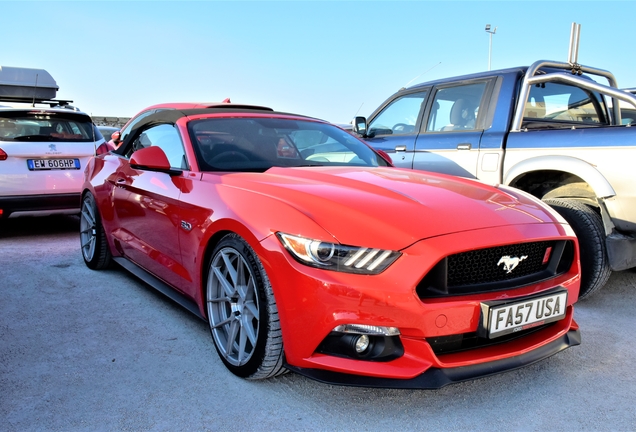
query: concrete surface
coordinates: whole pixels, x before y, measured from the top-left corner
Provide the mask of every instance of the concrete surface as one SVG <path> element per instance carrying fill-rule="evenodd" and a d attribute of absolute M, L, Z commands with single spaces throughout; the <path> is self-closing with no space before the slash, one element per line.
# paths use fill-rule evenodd
<path fill-rule="evenodd" d="M 80 255 L 77 217 L 21 218 L 0 223 L 0 431 L 203 430 L 523 430 L 636 430 L 636 346 L 633 342 L 636 324 L 636 271 L 615 272 L 606 287 L 588 300 L 579 303 L 575 316 L 582 329 L 583 344 L 520 370 L 452 386 L 436 391 L 368 389 L 326 385 L 292 374 L 261 382 L 244 381 L 229 373 L 218 358 L 206 324 L 121 269 L 96 272 L 86 268 Z"/>

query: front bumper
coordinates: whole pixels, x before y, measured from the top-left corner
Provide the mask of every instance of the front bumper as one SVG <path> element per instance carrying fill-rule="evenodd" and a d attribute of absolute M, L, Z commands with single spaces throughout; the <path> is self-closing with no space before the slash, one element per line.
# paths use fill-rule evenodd
<path fill-rule="evenodd" d="M 329 384 L 364 387 L 386 388 L 421 389 L 438 389 L 450 384 L 510 371 L 535 363 L 573 346 L 579 345 L 581 341 L 580 330 L 577 328 L 569 330 L 566 334 L 539 348 L 510 358 L 467 366 L 448 368 L 430 368 L 420 375 L 411 379 L 395 379 L 348 374 L 335 372 L 327 370 L 301 368 L 286 364 L 288 369 L 312 379 Z"/>
<path fill-rule="evenodd" d="M 492 247 L 501 244 L 533 241 L 575 239 L 570 229 L 559 224 L 531 224 L 524 226 L 511 226 L 457 233 L 417 242 L 403 251 L 402 257 L 381 274 L 373 276 L 350 274 L 307 267 L 293 260 L 273 235 L 263 240 L 258 251 L 273 288 L 281 325 L 286 360 L 290 369 L 326 382 L 339 382 L 359 385 L 401 387 L 436 388 L 456 381 L 511 369 L 539 360 L 577 343 L 578 327 L 573 318 L 573 306 L 579 295 L 580 273 L 577 253 L 569 271 L 547 280 L 519 287 L 475 294 L 442 296 L 435 298 L 420 298 L 416 291 L 417 284 L 442 258 L 461 251 Z M 481 302 L 522 299 L 549 291 L 557 286 L 569 291 L 566 318 L 514 339 L 472 349 L 444 352 L 434 349 L 431 341 L 440 338 L 474 334 L 479 329 Z M 318 349 L 335 327 L 344 324 L 357 324 L 399 328 L 403 354 L 384 361 L 372 361 L 324 352 Z M 341 380 L 342 375 L 352 376 Z M 413 380 L 414 384 L 404 384 Z"/>

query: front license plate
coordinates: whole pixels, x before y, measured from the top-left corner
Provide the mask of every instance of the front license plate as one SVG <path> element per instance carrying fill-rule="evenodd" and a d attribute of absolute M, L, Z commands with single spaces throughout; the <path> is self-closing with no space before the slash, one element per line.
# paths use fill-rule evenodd
<path fill-rule="evenodd" d="M 27 162 L 29 170 L 33 171 L 36 170 L 54 170 L 73 169 L 77 170 L 80 169 L 80 164 L 79 159 L 28 159 Z"/>
<path fill-rule="evenodd" d="M 565 317 L 567 304 L 567 290 L 560 290 L 547 295 L 539 296 L 504 304 L 482 303 L 482 317 L 487 318 L 481 322 L 487 337 L 491 339 L 539 326 L 545 324 L 563 319 Z"/>

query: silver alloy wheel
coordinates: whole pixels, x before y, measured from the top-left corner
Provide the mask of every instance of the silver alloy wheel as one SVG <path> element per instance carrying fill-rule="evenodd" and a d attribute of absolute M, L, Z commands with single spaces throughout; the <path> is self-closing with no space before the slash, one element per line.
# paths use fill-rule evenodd
<path fill-rule="evenodd" d="M 82 253 L 86 261 L 90 261 L 94 259 L 97 240 L 97 229 L 95 212 L 94 199 L 89 195 L 83 200 L 80 221 L 80 237 Z"/>
<path fill-rule="evenodd" d="M 213 336 L 220 353 L 229 364 L 236 366 L 245 365 L 251 358 L 255 350 L 259 333 L 259 304 L 255 277 L 249 265 L 238 251 L 230 247 L 225 247 L 216 253 L 212 261 L 209 271 L 207 293 L 207 310 Z"/>

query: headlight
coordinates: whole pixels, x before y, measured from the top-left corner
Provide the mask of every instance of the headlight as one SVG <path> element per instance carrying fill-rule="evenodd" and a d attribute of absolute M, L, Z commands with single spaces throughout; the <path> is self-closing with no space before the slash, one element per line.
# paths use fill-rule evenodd
<path fill-rule="evenodd" d="M 379 274 L 394 262 L 402 253 L 394 251 L 350 246 L 320 241 L 278 232 L 277 236 L 281 242 L 297 261 L 310 266 L 329 270 L 365 274 Z"/>

